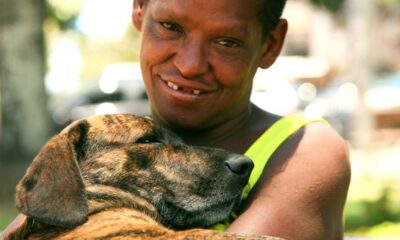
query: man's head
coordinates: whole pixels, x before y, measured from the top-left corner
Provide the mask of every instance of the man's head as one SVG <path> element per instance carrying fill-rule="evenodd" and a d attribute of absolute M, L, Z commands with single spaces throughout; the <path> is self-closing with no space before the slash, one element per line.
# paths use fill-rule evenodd
<path fill-rule="evenodd" d="M 286 3 L 286 0 L 258 0 L 259 7 L 257 8 L 258 10 L 257 14 L 260 22 L 262 25 L 263 35 L 264 39 L 267 38 L 270 33 L 277 25 L 282 14 L 284 7 Z M 143 0 L 145 4 L 149 2 L 151 0 Z"/>
<path fill-rule="evenodd" d="M 250 97 L 252 85 L 252 80 L 258 68 L 268 68 L 275 60 L 279 54 L 283 43 L 287 28 L 287 22 L 279 18 L 285 1 L 279 0 L 221 0 L 216 1 L 202 0 L 135 0 L 134 4 L 133 21 L 134 26 L 141 32 L 142 38 L 140 61 L 144 80 L 150 101 L 154 120 L 178 132 L 204 131 L 231 122 L 231 124 L 248 116 L 250 108 Z"/>
<path fill-rule="evenodd" d="M 266 39 L 271 32 L 277 25 L 282 14 L 284 7 L 286 3 L 286 0 L 259 0 L 259 7 L 258 16 L 263 28 L 263 37 Z"/>

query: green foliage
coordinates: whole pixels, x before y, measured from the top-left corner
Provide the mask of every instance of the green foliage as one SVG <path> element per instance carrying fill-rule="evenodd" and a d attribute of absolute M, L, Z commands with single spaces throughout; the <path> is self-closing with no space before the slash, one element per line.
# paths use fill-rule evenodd
<path fill-rule="evenodd" d="M 324 9 L 334 14 L 337 14 L 341 12 L 344 6 L 345 0 L 310 0 L 311 3 L 317 7 Z"/>
<path fill-rule="evenodd" d="M 382 6 L 391 7 L 400 7 L 400 1 L 398 0 L 376 0 L 377 3 Z"/>
<path fill-rule="evenodd" d="M 342 14 L 346 4 L 346 1 L 350 1 L 348 0 L 310 0 L 310 3 L 319 8 L 326 10 L 331 13 L 335 15 L 340 15 Z M 377 7 L 378 6 L 379 6 L 385 9 L 390 10 L 396 9 L 398 11 L 400 8 L 400 1 L 398 0 L 376 0 L 374 1 Z"/>
<path fill-rule="evenodd" d="M 387 187 L 382 190 L 381 196 L 375 201 L 362 201 L 347 203 L 345 211 L 345 227 L 347 235 L 368 236 L 389 236 L 391 237 L 400 236 L 400 223 L 395 223 L 400 221 L 400 208 L 397 201 L 391 200 L 391 194 L 392 190 Z"/>
<path fill-rule="evenodd" d="M 15 208 L 12 203 L 4 204 L 3 202 L 0 206 L 0 232 L 5 229 L 18 214 L 17 210 Z"/>
<path fill-rule="evenodd" d="M 398 222 L 383 222 L 383 223 L 373 226 L 369 228 L 361 228 L 355 231 L 348 234 L 346 235 L 351 236 L 355 236 L 376 237 L 390 237 L 395 238 L 400 237 L 400 223 Z"/>
<path fill-rule="evenodd" d="M 70 0 L 66 1 L 62 0 L 47 0 L 47 19 L 55 22 L 58 26 L 60 30 L 69 30 L 74 29 L 76 20 L 81 10 L 82 6 L 82 0 Z"/>
<path fill-rule="evenodd" d="M 56 23 L 60 30 L 66 30 L 73 29 L 78 15 L 77 14 L 69 15 L 62 15 L 58 13 L 59 11 L 55 8 L 52 6 L 48 6 L 47 9 L 47 19 L 54 21 Z"/>

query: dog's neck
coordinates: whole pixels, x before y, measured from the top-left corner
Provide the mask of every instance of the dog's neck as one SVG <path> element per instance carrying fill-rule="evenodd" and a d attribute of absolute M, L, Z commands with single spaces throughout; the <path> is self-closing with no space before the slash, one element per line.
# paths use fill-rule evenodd
<path fill-rule="evenodd" d="M 86 185 L 86 194 L 88 205 L 89 220 L 91 215 L 96 215 L 104 211 L 115 211 L 116 213 L 121 209 L 127 209 L 131 210 L 129 215 L 137 218 L 141 221 L 152 222 L 159 222 L 159 218 L 155 207 L 151 203 L 144 199 L 119 189 L 110 186 L 102 185 Z M 25 239 L 29 234 L 37 232 L 50 227 L 51 226 L 35 221 L 32 217 L 27 217 L 23 224 L 19 227 L 4 240 Z"/>
<path fill-rule="evenodd" d="M 89 215 L 91 215 L 104 210 L 105 209 L 128 208 L 133 210 L 137 210 L 142 213 L 143 213 L 154 220 L 158 221 L 159 217 L 156 208 L 151 203 L 146 200 L 142 198 L 129 193 L 120 189 L 109 186 L 103 185 L 86 185 L 86 195 L 88 202 L 89 211 Z"/>

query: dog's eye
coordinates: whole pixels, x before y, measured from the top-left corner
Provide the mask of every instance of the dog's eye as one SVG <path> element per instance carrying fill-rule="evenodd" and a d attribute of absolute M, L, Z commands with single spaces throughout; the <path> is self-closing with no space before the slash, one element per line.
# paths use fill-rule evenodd
<path fill-rule="evenodd" d="M 155 136 L 144 136 L 140 138 L 135 142 L 142 144 L 157 143 L 161 143 L 161 140 Z"/>

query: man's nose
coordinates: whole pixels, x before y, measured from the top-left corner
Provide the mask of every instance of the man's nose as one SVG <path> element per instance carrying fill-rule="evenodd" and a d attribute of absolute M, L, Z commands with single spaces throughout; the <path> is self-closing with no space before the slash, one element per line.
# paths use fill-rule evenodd
<path fill-rule="evenodd" d="M 175 65 L 183 76 L 189 78 L 198 76 L 203 74 L 208 71 L 209 65 L 207 58 L 207 53 L 205 44 L 200 40 L 195 40 L 185 39 L 182 44 L 179 48 L 177 54 L 175 55 L 174 62 Z"/>

